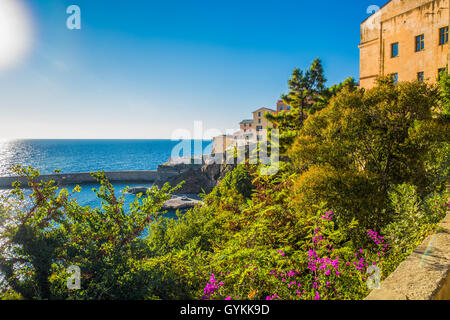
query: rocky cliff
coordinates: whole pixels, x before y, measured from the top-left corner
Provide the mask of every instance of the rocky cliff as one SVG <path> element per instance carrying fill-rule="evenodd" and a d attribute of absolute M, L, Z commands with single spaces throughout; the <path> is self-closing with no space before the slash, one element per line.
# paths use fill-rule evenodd
<path fill-rule="evenodd" d="M 185 182 L 181 188 L 176 193 L 183 194 L 198 194 L 204 192 L 209 194 L 225 175 L 229 171 L 233 169 L 236 165 L 216 164 L 204 164 L 200 165 L 192 164 L 167 164 L 158 167 L 158 176 L 155 185 L 160 187 L 167 182 L 172 186 L 175 186 L 184 181 Z"/>

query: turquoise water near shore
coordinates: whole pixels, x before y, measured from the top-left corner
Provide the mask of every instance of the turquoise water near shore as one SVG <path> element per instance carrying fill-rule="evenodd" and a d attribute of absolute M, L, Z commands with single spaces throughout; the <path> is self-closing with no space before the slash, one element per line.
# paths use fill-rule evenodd
<path fill-rule="evenodd" d="M 156 170 L 159 165 L 167 161 L 171 156 L 173 148 L 182 141 L 160 140 L 12 140 L 0 141 L 0 176 L 7 176 L 11 175 L 9 168 L 13 165 L 31 166 L 40 170 L 40 174 L 50 174 L 57 168 L 64 173 L 106 171 L 129 171 Z M 97 185 L 83 185 L 81 193 L 76 195 L 79 205 L 97 207 L 101 204 L 92 190 Z M 202 150 L 194 150 L 194 141 L 191 141 L 192 155 L 197 156 L 210 153 L 212 141 L 202 141 Z M 118 193 L 127 186 L 134 187 L 138 184 L 127 185 L 121 184 L 113 184 Z M 134 195 L 125 194 L 126 208 L 135 199 Z M 1 189 L 0 194 L 7 195 L 9 191 Z M 152 186 L 147 184 L 139 184 L 139 186 Z"/>

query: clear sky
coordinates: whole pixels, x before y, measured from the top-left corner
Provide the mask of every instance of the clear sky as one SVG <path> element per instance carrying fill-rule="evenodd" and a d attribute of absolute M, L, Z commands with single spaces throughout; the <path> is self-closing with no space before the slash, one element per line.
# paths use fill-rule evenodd
<path fill-rule="evenodd" d="M 294 67 L 305 68 L 317 57 L 322 58 L 329 86 L 351 76 L 358 78 L 360 23 L 369 16 L 366 9 L 372 5 L 382 6 L 387 0 L 344 0 L 340 1 L 278 0 L 175 0 L 169 1 L 135 0 L 0 0 L 0 54 L 0 138 L 170 138 L 174 130 L 181 128 L 193 130 L 194 121 L 203 121 L 204 129 L 216 128 L 221 130 L 237 128 L 240 121 L 251 117 L 251 112 L 260 107 L 274 107 L 281 94 L 287 92 L 287 82 Z M 81 8 L 81 30 L 70 30 L 66 28 L 67 7 L 74 4 Z M 20 8 L 7 8 L 9 2 L 24 2 Z"/>

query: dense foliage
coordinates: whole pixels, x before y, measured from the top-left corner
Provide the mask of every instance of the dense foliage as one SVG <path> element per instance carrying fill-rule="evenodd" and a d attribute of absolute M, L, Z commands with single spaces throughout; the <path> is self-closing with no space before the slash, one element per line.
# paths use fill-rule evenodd
<path fill-rule="evenodd" d="M 305 72 L 297 68 L 293 72 L 291 79 L 288 82 L 289 90 L 288 94 L 282 94 L 282 101 L 292 107 L 289 112 L 283 111 L 277 114 L 266 113 L 266 117 L 281 131 L 280 140 L 281 144 L 280 146 L 283 153 L 288 149 L 301 129 L 306 118 L 317 111 L 321 110 L 328 105 L 331 99 L 344 88 L 356 89 L 356 84 L 353 78 L 347 78 L 344 82 L 328 88 L 325 85 L 326 80 L 321 60 L 316 58 L 313 62 L 310 68 Z"/>
<path fill-rule="evenodd" d="M 125 209 L 123 197 L 117 198 L 113 187 L 102 174 L 95 174 L 101 186 L 96 192 L 103 204 L 102 208 L 80 207 L 66 189 L 59 190 L 52 182 L 38 182 L 38 172 L 31 169 L 15 167 L 16 174 L 28 177 L 32 193 L 28 201 L 19 185 L 0 207 L 0 248 L 1 294 L 4 299 L 346 299 L 361 299 L 367 295 L 378 271 L 383 279 L 390 274 L 426 236 L 432 233 L 450 205 L 446 200 L 445 186 L 449 173 L 449 112 L 450 82 L 448 76 L 443 76 L 439 87 L 418 82 L 394 84 L 390 79 L 380 79 L 377 87 L 367 91 L 356 88 L 352 79 L 332 88 L 325 88 L 320 61 L 315 61 L 311 69 L 304 74 L 298 70 L 294 72 L 289 97 L 293 107 L 292 113 L 272 118 L 286 139 L 282 141 L 285 154 L 277 174 L 270 176 L 260 175 L 257 165 L 244 164 L 229 172 L 211 194 L 204 196 L 204 205 L 177 215 L 178 219 L 167 218 L 161 211 L 162 204 L 174 190 L 167 186 L 159 190 L 155 188 Z M 81 268 L 81 290 L 67 290 L 68 268 L 71 264 Z"/>

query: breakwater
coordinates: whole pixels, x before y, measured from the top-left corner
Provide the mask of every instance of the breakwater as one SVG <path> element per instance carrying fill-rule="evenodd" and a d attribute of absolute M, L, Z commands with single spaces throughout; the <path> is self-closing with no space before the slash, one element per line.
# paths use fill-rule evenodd
<path fill-rule="evenodd" d="M 202 165 L 195 164 L 169 163 L 171 164 L 159 165 L 157 171 L 125 171 L 105 172 L 106 176 L 111 183 L 120 183 L 141 184 L 154 183 L 160 186 L 171 179 L 179 177 L 188 180 L 192 180 L 192 177 L 185 177 L 186 173 L 194 171 L 193 175 L 198 177 L 200 170 L 201 172 Z M 56 184 L 63 186 L 71 185 L 94 184 L 98 182 L 87 172 L 82 172 L 80 173 L 62 173 L 45 175 L 41 175 L 35 180 L 40 181 L 48 181 L 52 180 L 56 182 Z M 0 177 L 0 189 L 8 189 L 12 188 L 12 183 L 19 180 L 24 188 L 28 186 L 28 180 L 25 178 L 14 176 L 10 176 L 8 177 Z M 175 185 L 182 181 L 178 181 Z"/>
<path fill-rule="evenodd" d="M 113 183 L 154 183 L 158 177 L 158 171 L 120 171 L 118 172 L 105 172 L 106 175 L 109 181 Z M 64 173 L 45 175 L 40 176 L 35 180 L 40 181 L 48 181 L 53 180 L 59 185 L 91 184 L 98 182 L 92 177 L 91 173 L 70 173 L 64 174 Z M 12 183 L 16 181 L 20 181 L 23 187 L 26 187 L 28 181 L 26 178 L 10 176 L 11 177 L 0 177 L 0 189 L 8 189 L 12 188 Z"/>
<path fill-rule="evenodd" d="M 167 182 L 172 186 L 176 186 L 184 180 L 184 183 L 179 192 L 185 194 L 197 194 L 205 191 L 210 192 L 224 174 L 234 166 L 232 165 L 222 165 L 200 161 L 200 164 L 190 163 L 183 163 L 178 161 L 170 160 L 165 164 L 159 165 L 156 171 L 125 171 L 105 172 L 106 176 L 111 183 L 132 184 L 147 184 L 151 183 L 160 187 Z M 56 184 L 62 186 L 73 185 L 94 184 L 98 182 L 87 172 L 81 172 L 79 173 L 62 173 L 41 175 L 35 180 L 40 181 L 47 181 L 54 180 Z M 28 179 L 15 176 L 0 177 L 0 189 L 11 189 L 13 182 L 17 181 L 21 182 L 22 187 L 28 187 Z"/>

